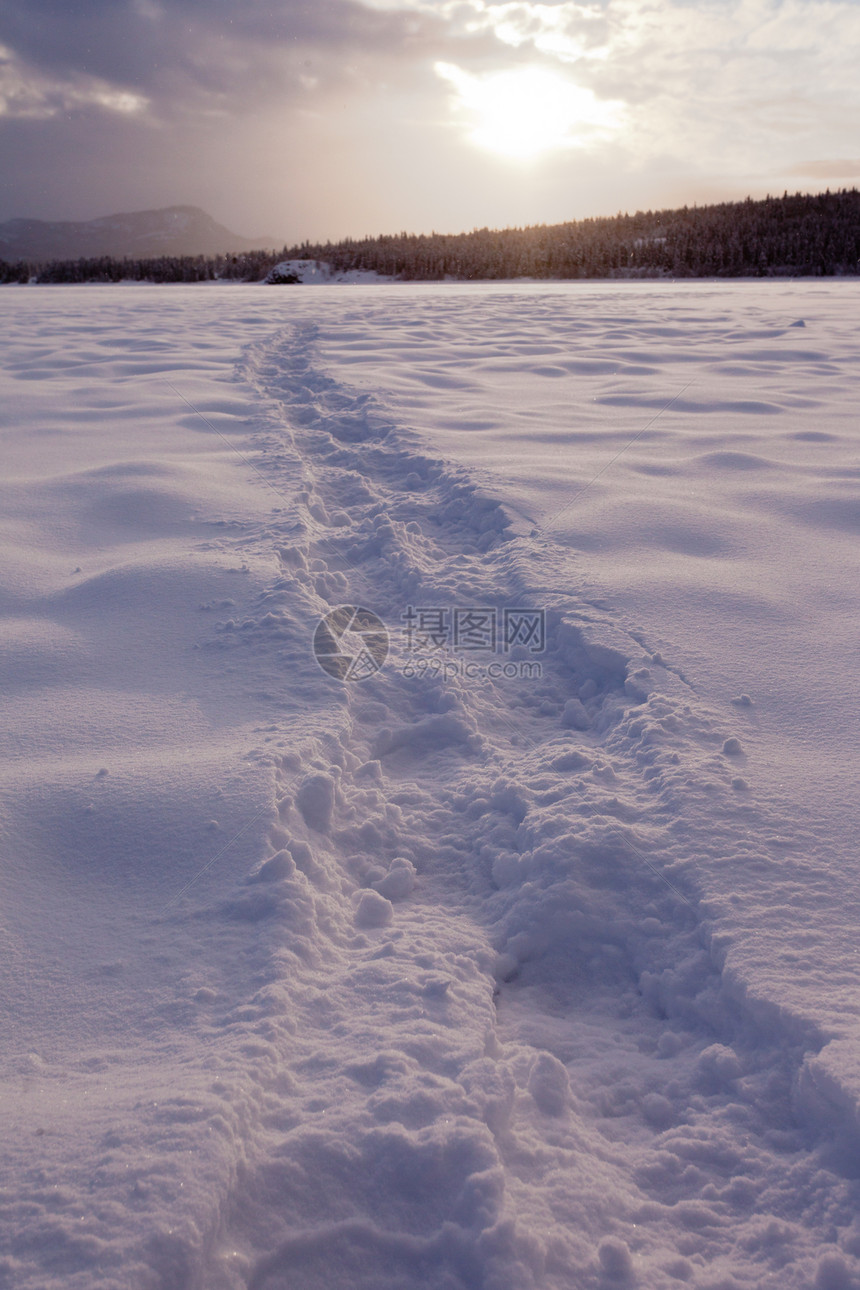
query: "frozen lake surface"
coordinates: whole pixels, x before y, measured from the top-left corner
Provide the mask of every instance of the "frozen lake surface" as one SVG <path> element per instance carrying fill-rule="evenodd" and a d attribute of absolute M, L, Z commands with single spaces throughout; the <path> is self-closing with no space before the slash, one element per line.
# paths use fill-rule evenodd
<path fill-rule="evenodd" d="M 839 1290 L 860 1285 L 860 982 L 857 772 L 860 479 L 860 286 L 850 282 L 11 288 L 2 293 L 0 659 L 0 920 L 2 991 L 0 1285 L 22 1290 L 287 1290 L 601 1290 L 613 1286 Z"/>

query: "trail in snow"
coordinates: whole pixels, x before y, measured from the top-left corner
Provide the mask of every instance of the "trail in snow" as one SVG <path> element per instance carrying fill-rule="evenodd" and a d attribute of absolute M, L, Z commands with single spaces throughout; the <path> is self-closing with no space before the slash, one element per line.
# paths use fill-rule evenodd
<path fill-rule="evenodd" d="M 383 368 L 379 286 L 370 302 L 320 291 L 284 329 L 283 305 L 236 293 L 98 294 L 110 307 L 70 356 L 63 387 L 88 425 L 83 441 L 53 404 L 54 461 L 37 469 L 27 434 L 11 434 L 20 473 L 9 488 L 4 633 L 27 642 L 3 673 L 19 705 L 6 744 L 25 739 L 26 760 L 4 774 L 4 920 L 14 1049 L 4 1083 L 10 1162 L 0 1280 L 17 1287 L 396 1288 L 515 1290 L 616 1286 L 835 1287 L 860 1284 L 855 1112 L 850 1068 L 835 1078 L 831 1016 L 787 983 L 786 936 L 801 938 L 798 883 L 815 892 L 809 936 L 843 880 L 803 857 L 805 814 L 786 819 L 778 800 L 749 793 L 735 726 L 661 643 L 660 655 L 594 592 L 563 543 L 533 533 L 516 493 L 440 458 L 404 418 L 397 400 L 338 378 L 330 356 L 332 331 L 361 330 L 367 354 Z M 514 678 L 417 669 L 399 628 L 408 607 L 546 610 L 546 651 L 505 656 L 543 669 Z M 370 608 L 392 629 L 391 659 L 364 682 L 338 683 L 321 670 L 310 647 L 317 622 L 348 603 Z M 32 334 L 18 326 L 23 374 L 51 352 L 51 326 L 30 303 Z M 400 326 L 424 327 L 439 293 L 390 291 Z M 146 405 L 140 380 L 163 372 L 197 410 Z M 468 296 L 492 352 L 501 296 L 489 290 Z M 15 415 L 35 433 L 49 412 L 21 395 Z M 236 383 L 227 383 L 238 336 L 248 344 Z M 50 563 L 58 548 L 86 566 L 79 574 Z M 116 440 L 96 434 L 100 417 L 127 430 Z M 254 341 L 261 316 L 278 332 Z M 791 829 L 796 862 L 778 843 Z"/>
<path fill-rule="evenodd" d="M 851 1227 L 856 1195 L 827 1144 L 816 1149 L 792 1096 L 805 1054 L 821 1045 L 812 1023 L 779 1015 L 779 1002 L 723 975 L 716 902 L 703 901 L 699 866 L 736 862 L 777 879 L 763 831 L 777 825 L 745 804 L 727 731 L 680 679 L 574 592 L 553 598 L 541 681 L 475 685 L 384 673 L 345 692 L 343 736 L 309 755 L 284 758 L 276 844 L 285 897 L 310 882 L 330 930 L 330 970 L 298 1032 L 314 1050 L 297 1065 L 319 1099 L 285 1134 L 276 1134 L 227 1221 L 228 1241 L 247 1251 L 267 1226 L 273 1251 L 254 1263 L 251 1285 L 324 1284 L 337 1266 L 353 1284 L 400 1285 L 419 1269 L 422 1285 L 809 1284 L 829 1235 Z M 344 602 L 361 603 L 397 623 L 406 605 L 523 604 L 545 569 L 545 553 L 516 536 L 501 505 L 403 434 L 376 399 L 341 386 L 315 367 L 313 328 L 300 329 L 255 352 L 251 364 L 261 392 L 284 399 L 284 422 L 304 463 L 306 516 L 281 556 L 286 573 L 263 602 L 240 650 L 258 648 L 267 631 L 298 634 L 302 594 L 316 615 Z M 821 1275 L 847 1276 L 851 1255 L 832 1249 Z M 401 886 L 390 877 L 405 856 L 410 878 Z M 321 964 L 313 962 L 307 984 L 318 991 Z"/>

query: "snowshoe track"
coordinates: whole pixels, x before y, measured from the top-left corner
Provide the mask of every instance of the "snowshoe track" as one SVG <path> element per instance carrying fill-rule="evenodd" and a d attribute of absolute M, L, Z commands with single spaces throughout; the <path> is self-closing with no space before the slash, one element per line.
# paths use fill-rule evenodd
<path fill-rule="evenodd" d="M 708 833 L 714 811 L 732 818 L 750 870 L 775 863 L 756 840 L 762 808 L 750 806 L 722 722 L 675 671 L 576 588 L 548 596 L 529 590 L 569 580 L 570 555 L 518 537 L 518 523 L 493 493 L 425 452 L 417 437 L 393 422 L 380 400 L 342 386 L 318 366 L 314 326 L 297 326 L 247 353 L 243 372 L 272 410 L 258 461 L 267 479 L 302 482 L 274 532 L 281 574 L 243 623 L 220 624 L 218 647 L 271 667 L 275 733 L 303 703 L 317 706 L 320 728 L 272 762 L 279 788 L 271 856 L 221 915 L 258 922 L 271 950 L 269 980 L 247 1012 L 260 1109 L 211 1260 L 206 1286 L 330 1287 L 333 1267 L 351 1286 L 502 1290 L 611 1286 L 809 1286 L 816 1273 L 802 1255 L 807 1224 L 820 1244 L 852 1227 L 857 1188 L 797 1110 L 798 1071 L 824 1041 L 801 1018 L 786 1016 L 723 968 L 727 946 L 711 934 L 720 916 L 699 879 L 721 856 L 726 830 Z M 404 674 L 402 650 L 370 680 L 322 688 L 309 642 L 317 619 L 341 604 L 364 605 L 395 629 L 408 604 L 545 607 L 548 644 L 541 679 L 489 682 Z M 834 1276 L 856 1274 L 849 1240 L 829 1256 Z M 806 1195 L 804 1223 L 781 1218 Z"/>

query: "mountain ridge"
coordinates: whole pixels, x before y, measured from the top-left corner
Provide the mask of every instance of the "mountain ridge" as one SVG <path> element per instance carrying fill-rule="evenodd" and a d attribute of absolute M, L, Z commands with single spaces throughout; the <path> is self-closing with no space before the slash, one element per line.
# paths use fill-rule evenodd
<path fill-rule="evenodd" d="M 95 256 L 140 257 L 190 255 L 210 255 L 259 249 L 264 245 L 274 245 L 274 239 L 250 239 L 234 233 L 218 223 L 201 208 L 190 205 L 177 205 L 169 207 L 108 215 L 85 221 L 48 221 L 26 218 L 15 218 L 0 224 L 0 259 L 39 261 Z"/>

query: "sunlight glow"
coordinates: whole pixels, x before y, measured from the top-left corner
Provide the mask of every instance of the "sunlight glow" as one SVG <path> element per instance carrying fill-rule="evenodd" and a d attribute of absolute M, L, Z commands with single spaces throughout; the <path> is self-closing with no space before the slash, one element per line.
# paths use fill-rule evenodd
<path fill-rule="evenodd" d="M 586 145 L 619 125 L 621 104 L 599 101 L 593 93 L 554 71 L 536 67 L 519 68 L 478 77 L 452 64 L 436 63 L 435 71 L 455 88 L 458 106 L 469 121 L 468 139 L 482 148 L 515 159 L 530 159 L 550 151 Z"/>

